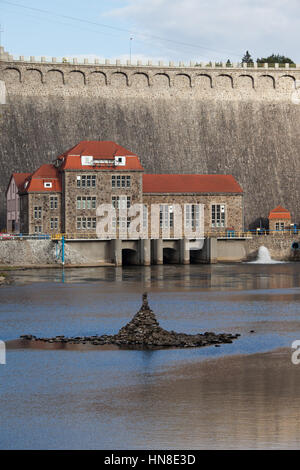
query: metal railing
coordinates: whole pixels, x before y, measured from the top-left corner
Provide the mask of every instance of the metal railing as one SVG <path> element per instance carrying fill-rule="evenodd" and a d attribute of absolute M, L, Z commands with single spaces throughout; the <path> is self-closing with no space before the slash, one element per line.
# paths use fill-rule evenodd
<path fill-rule="evenodd" d="M 40 234 L 24 234 L 20 233 L 16 234 L 4 233 L 0 233 L 0 240 L 44 240 L 61 241 L 63 236 L 65 240 L 98 240 L 96 239 L 108 240 L 118 238 L 123 238 L 107 233 L 107 237 L 99 237 L 96 232 L 89 233 L 87 232 L 76 232 L 72 233 L 62 233 L 48 234 L 44 233 Z M 282 230 L 267 230 L 263 229 L 244 231 L 227 230 L 221 231 L 208 231 L 204 233 L 204 238 L 233 239 L 250 239 L 259 236 L 276 236 L 283 237 L 300 235 L 300 229 L 291 228 L 287 228 Z M 172 237 L 169 238 L 175 240 L 178 238 Z"/>
<path fill-rule="evenodd" d="M 27 240 L 33 239 L 34 240 L 50 240 L 51 238 L 51 234 L 36 234 L 8 233 L 0 233 L 0 241 L 3 240 L 18 240 L 22 239 Z"/>

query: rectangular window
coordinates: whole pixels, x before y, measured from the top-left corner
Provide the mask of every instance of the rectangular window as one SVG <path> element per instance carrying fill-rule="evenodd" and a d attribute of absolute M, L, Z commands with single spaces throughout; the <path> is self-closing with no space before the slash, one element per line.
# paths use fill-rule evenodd
<path fill-rule="evenodd" d="M 200 220 L 200 209 L 199 204 L 185 204 L 185 227 L 191 229 L 196 230 L 194 229 L 199 228 Z"/>
<path fill-rule="evenodd" d="M 42 233 L 42 226 L 35 226 L 35 233 L 38 234 Z"/>
<path fill-rule="evenodd" d="M 174 226 L 174 215 L 173 206 L 167 204 L 163 204 L 161 205 L 160 206 L 160 228 L 163 229 L 173 228 Z"/>
<path fill-rule="evenodd" d="M 57 209 L 58 207 L 58 197 L 56 196 L 50 196 L 50 209 Z"/>
<path fill-rule="evenodd" d="M 89 197 L 81 196 L 77 196 L 76 204 L 77 210 L 83 210 L 88 209 L 86 210 L 96 209 L 96 197 L 94 196 L 87 196 Z"/>
<path fill-rule="evenodd" d="M 276 222 L 275 227 L 276 231 L 284 231 L 284 222 Z"/>
<path fill-rule="evenodd" d="M 41 219 L 42 215 L 42 207 L 38 206 L 35 206 L 34 209 L 34 218 L 37 219 Z"/>
<path fill-rule="evenodd" d="M 77 230 L 87 230 L 96 229 L 96 217 L 77 217 Z"/>
<path fill-rule="evenodd" d="M 115 209 L 119 209 L 119 210 L 123 209 L 123 210 L 127 208 L 127 209 L 130 208 L 131 204 L 131 198 L 128 196 L 112 196 L 112 204 Z"/>
<path fill-rule="evenodd" d="M 51 230 L 57 230 L 58 228 L 58 219 L 56 216 L 55 218 L 51 218 L 50 221 L 50 226 Z"/>
<path fill-rule="evenodd" d="M 129 175 L 112 175 L 112 181 L 111 179 L 112 184 L 112 188 L 129 188 L 131 185 L 131 176 Z"/>
<path fill-rule="evenodd" d="M 78 175 L 77 178 L 77 188 L 85 188 L 96 187 L 96 175 Z"/>
<path fill-rule="evenodd" d="M 225 205 L 216 204 L 211 206 L 211 226 L 214 228 L 224 228 L 225 226 Z"/>

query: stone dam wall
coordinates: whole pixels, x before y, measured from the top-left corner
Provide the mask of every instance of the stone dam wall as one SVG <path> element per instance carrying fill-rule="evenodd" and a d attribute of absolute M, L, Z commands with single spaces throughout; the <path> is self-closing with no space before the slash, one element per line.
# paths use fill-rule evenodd
<path fill-rule="evenodd" d="M 235 176 L 245 190 L 245 226 L 259 217 L 267 217 L 269 211 L 280 203 L 292 212 L 293 221 L 300 222 L 299 204 L 300 192 L 299 183 L 300 111 L 298 91 L 300 68 L 273 68 L 209 67 L 158 65 L 82 64 L 37 62 L 34 58 L 29 62 L 2 55 L 0 62 L 0 92 L 0 157 L 1 161 L 0 188 L 1 226 L 4 227 L 4 194 L 11 171 L 30 171 L 42 164 L 51 161 L 58 155 L 81 140 L 113 140 L 138 154 L 147 172 L 162 173 L 229 173 Z"/>

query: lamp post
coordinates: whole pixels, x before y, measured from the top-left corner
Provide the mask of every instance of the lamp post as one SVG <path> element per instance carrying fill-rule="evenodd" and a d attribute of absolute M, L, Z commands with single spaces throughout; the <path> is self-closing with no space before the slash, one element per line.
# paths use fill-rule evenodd
<path fill-rule="evenodd" d="M 133 37 L 130 37 L 130 61 L 131 63 L 131 59 L 132 47 L 132 43 Z"/>

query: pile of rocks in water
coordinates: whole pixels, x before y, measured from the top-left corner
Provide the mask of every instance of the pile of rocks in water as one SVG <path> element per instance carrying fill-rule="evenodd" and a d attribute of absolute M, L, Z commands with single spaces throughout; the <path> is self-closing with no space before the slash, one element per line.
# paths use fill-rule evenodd
<path fill-rule="evenodd" d="M 143 303 L 140 309 L 130 322 L 119 330 L 118 334 L 114 335 L 90 336 L 67 338 L 64 336 L 58 336 L 51 338 L 38 338 L 32 335 L 22 335 L 21 338 L 32 341 L 42 341 L 50 343 L 84 344 L 89 343 L 93 345 L 106 345 L 110 344 L 125 348 L 134 349 L 183 348 L 188 348 L 212 345 L 218 346 L 225 343 L 232 343 L 233 340 L 240 336 L 239 334 L 234 335 L 226 333 L 216 334 L 212 332 L 208 332 L 193 335 L 182 333 L 177 333 L 174 331 L 168 331 L 160 327 L 154 313 L 150 308 L 148 303 L 147 294 L 143 294 Z"/>
<path fill-rule="evenodd" d="M 0 273 L 0 286 L 2 286 L 7 285 L 11 283 L 11 281 L 7 274 L 3 273 Z"/>

